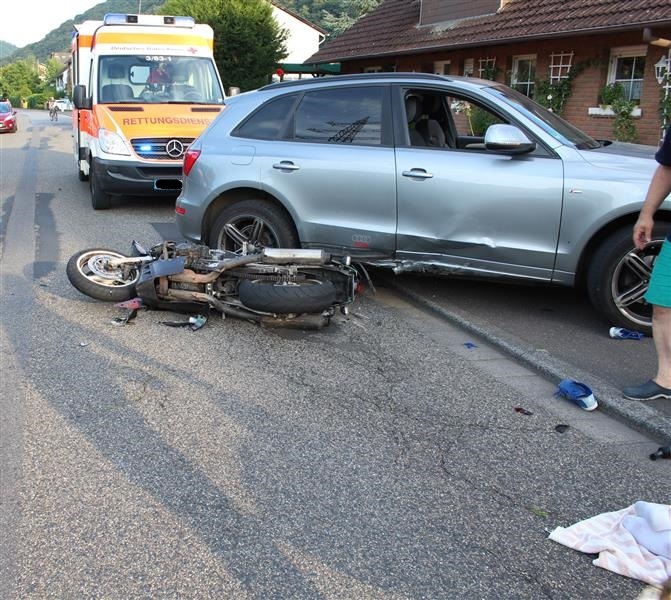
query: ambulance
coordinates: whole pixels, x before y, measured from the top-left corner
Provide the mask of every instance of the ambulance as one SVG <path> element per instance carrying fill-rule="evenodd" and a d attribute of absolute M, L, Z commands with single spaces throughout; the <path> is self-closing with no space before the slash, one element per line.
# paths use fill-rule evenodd
<path fill-rule="evenodd" d="M 74 108 L 72 115 L 74 151 L 80 181 L 89 181 L 92 206 L 97 210 L 110 208 L 114 196 L 177 196 L 181 190 L 182 160 L 190 144 L 223 109 L 225 96 L 213 56 L 213 29 L 208 25 L 195 23 L 193 18 L 182 16 L 107 14 L 102 21 L 87 21 L 75 26 L 72 41 L 70 70 Z"/>

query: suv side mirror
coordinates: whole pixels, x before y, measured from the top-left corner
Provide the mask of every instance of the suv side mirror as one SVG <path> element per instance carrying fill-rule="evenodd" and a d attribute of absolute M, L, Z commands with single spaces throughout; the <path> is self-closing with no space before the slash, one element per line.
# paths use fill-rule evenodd
<path fill-rule="evenodd" d="M 493 124 L 487 130 L 485 136 L 485 148 L 490 151 L 507 154 L 521 154 L 531 152 L 536 148 L 536 144 L 527 137 L 525 133 L 516 126 L 505 124 Z"/>
<path fill-rule="evenodd" d="M 86 97 L 86 86 L 79 84 L 74 86 L 73 91 L 73 103 L 76 109 L 92 109 L 92 101 L 90 97 Z"/>

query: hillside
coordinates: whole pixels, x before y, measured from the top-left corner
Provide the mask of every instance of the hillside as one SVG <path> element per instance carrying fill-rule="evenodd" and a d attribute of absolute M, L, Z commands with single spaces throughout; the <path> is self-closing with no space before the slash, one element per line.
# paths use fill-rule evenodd
<path fill-rule="evenodd" d="M 17 50 L 17 47 L 7 42 L 0 40 L 0 60 L 10 56 Z"/>

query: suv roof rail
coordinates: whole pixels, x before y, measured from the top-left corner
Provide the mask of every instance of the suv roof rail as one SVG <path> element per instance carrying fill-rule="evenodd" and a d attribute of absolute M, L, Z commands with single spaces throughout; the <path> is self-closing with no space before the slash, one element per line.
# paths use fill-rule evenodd
<path fill-rule="evenodd" d="M 278 82 L 269 84 L 260 88 L 261 90 L 270 89 L 275 89 L 278 87 L 289 87 L 299 85 L 325 83 L 331 81 L 348 81 L 369 80 L 392 79 L 409 79 L 407 78 L 422 79 L 432 81 L 451 81 L 452 77 L 429 73 L 401 72 L 380 72 L 378 73 L 367 73 L 326 76 Z"/>

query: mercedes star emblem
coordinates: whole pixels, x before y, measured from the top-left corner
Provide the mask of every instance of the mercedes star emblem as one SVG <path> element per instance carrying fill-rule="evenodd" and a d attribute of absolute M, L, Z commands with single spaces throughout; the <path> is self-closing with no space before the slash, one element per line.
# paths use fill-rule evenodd
<path fill-rule="evenodd" d="M 173 139 L 168 141 L 166 145 L 166 151 L 168 155 L 172 158 L 178 158 L 182 157 L 184 150 L 184 146 L 179 140 Z"/>

